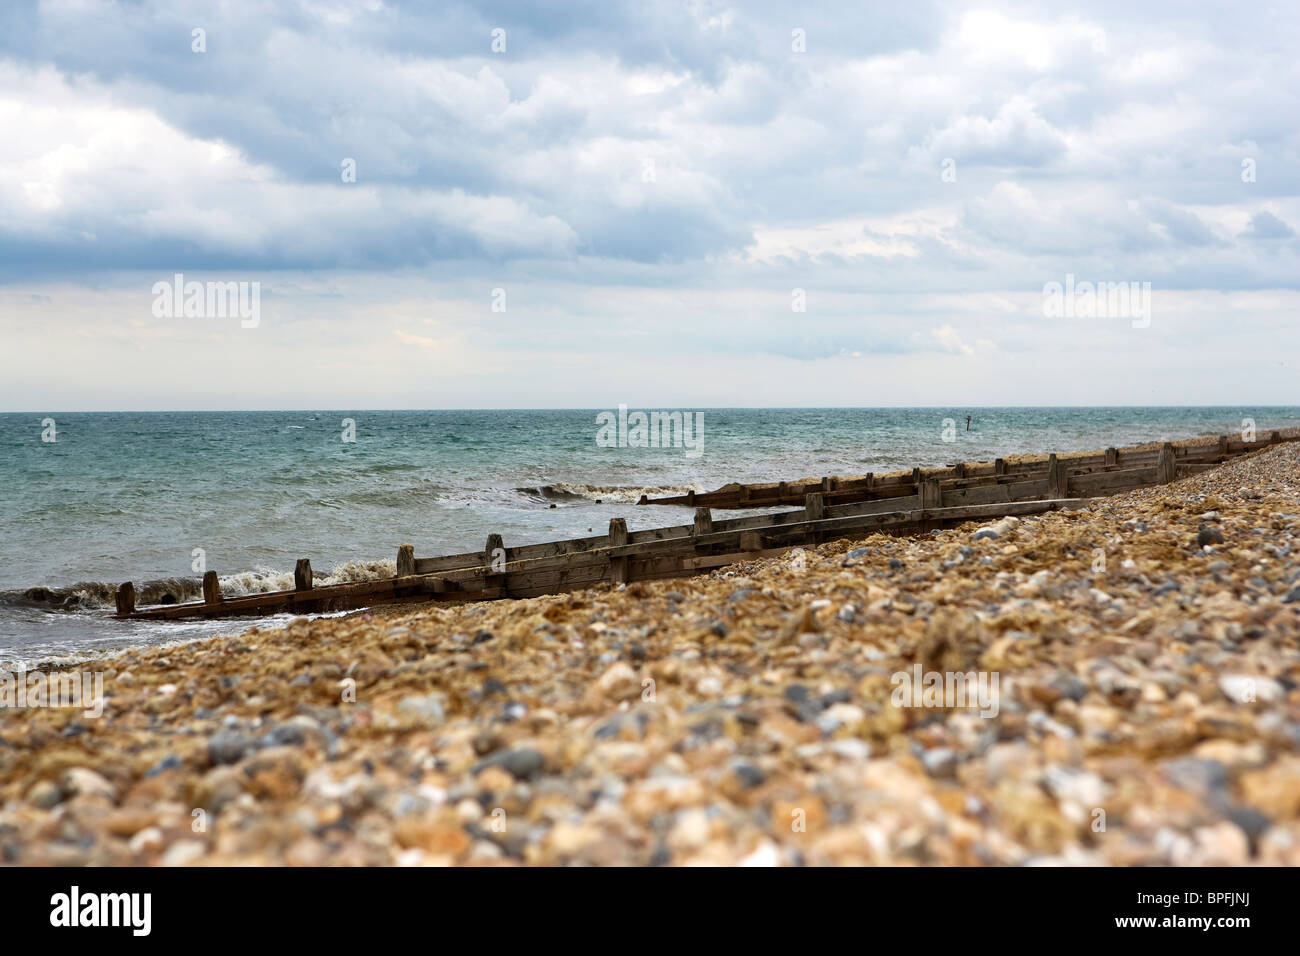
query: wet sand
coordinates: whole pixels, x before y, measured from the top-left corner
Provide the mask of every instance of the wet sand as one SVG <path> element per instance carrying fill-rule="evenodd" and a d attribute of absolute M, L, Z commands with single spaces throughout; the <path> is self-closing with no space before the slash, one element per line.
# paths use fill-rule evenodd
<path fill-rule="evenodd" d="M 995 536 L 973 524 L 913 539 L 882 536 L 835 542 L 695 578 L 445 609 L 423 605 L 307 622 L 169 648 L 141 648 L 85 666 L 105 671 L 103 717 L 68 708 L 0 708 L 0 862 L 27 864 L 962 864 L 1300 864 L 1300 446 L 1291 443 L 1169 485 L 1096 500 L 1089 509 L 995 524 Z M 972 675 L 991 695 L 962 704 L 900 694 L 901 674 Z"/>

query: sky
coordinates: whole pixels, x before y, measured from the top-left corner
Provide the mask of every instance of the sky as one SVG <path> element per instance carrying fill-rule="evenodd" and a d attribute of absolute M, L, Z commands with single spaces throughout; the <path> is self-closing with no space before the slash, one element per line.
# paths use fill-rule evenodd
<path fill-rule="evenodd" d="M 64 0 L 0 6 L 0 411 L 142 409 L 1100 405 L 1300 405 L 1300 5 L 1201 2 L 995 3 L 564 2 L 97 2 Z M 1125 283 L 1141 313 L 1104 298 L 1097 309 L 1051 310 L 1049 299 L 1088 283 Z M 220 313 L 205 293 L 243 282 L 256 320 Z M 158 290 L 178 275 L 201 290 L 191 315 Z"/>

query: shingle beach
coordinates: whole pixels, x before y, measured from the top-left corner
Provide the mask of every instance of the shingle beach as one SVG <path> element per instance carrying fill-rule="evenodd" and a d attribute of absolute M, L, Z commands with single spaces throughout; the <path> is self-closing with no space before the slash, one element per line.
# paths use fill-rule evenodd
<path fill-rule="evenodd" d="M 80 666 L 104 672 L 105 710 L 97 719 L 71 708 L 0 707 L 0 861 L 13 864 L 588 865 L 1075 865 L 1300 865 L 1300 445 L 1290 443 L 1165 486 L 1095 500 L 1089 509 L 903 537 L 840 541 L 690 578 L 451 608 L 409 606 L 162 648 L 140 648 Z M 968 675 L 994 696 L 954 703 L 905 692 L 901 675 Z"/>

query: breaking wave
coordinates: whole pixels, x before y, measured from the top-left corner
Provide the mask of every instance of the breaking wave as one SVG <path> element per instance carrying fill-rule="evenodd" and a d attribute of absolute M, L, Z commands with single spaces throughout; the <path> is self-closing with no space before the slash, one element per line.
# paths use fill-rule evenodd
<path fill-rule="evenodd" d="M 600 485 L 560 482 L 553 484 L 516 488 L 515 491 L 530 499 L 546 502 L 575 501 L 584 500 L 621 503 L 635 503 L 643 495 L 653 497 L 683 495 L 693 490 L 699 492 L 701 488 L 694 485 L 652 486 L 632 486 Z"/>

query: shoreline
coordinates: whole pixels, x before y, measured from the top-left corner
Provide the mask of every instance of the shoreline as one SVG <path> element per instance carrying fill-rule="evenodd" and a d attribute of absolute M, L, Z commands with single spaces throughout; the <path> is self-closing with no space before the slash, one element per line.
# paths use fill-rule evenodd
<path fill-rule="evenodd" d="M 6 863 L 591 864 L 1300 864 L 1300 445 L 1258 452 L 1191 478 L 1004 525 L 995 538 L 971 524 L 915 538 L 874 536 L 825 544 L 699 576 L 463 607 L 399 606 L 100 657 L 108 699 L 99 721 L 66 708 L 0 709 L 0 818 Z M 964 706 L 901 706 L 894 702 L 895 674 L 997 675 L 997 716 Z"/>

